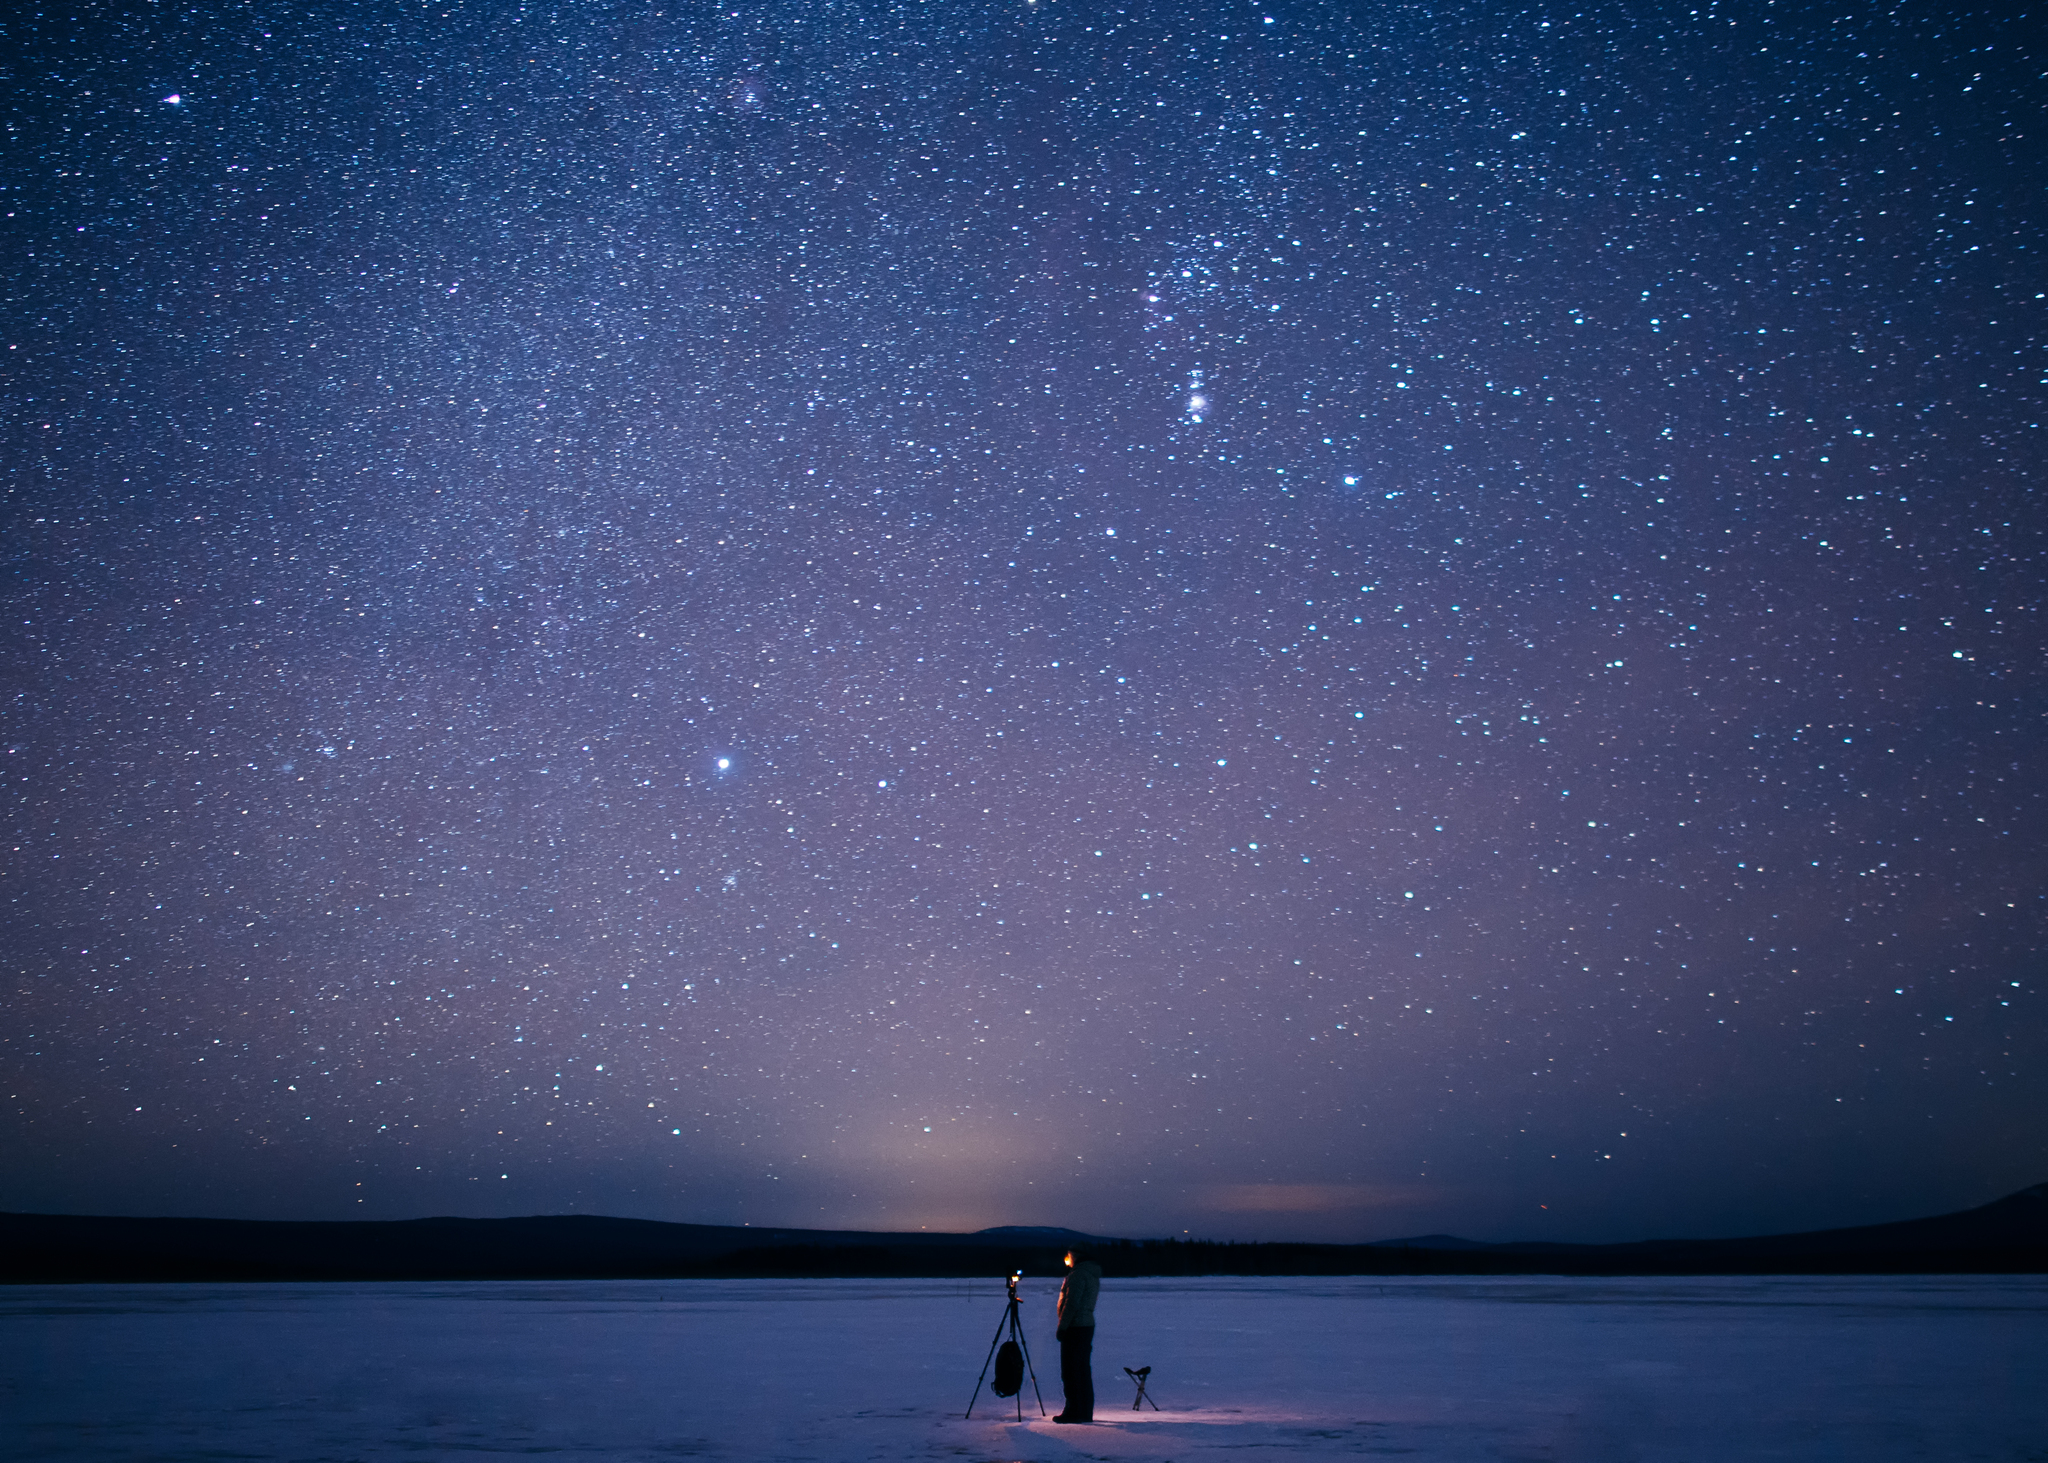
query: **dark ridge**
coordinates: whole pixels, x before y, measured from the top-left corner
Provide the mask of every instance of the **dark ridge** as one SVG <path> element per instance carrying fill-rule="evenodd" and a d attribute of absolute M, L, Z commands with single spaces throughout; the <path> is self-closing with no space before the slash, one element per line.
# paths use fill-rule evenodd
<path fill-rule="evenodd" d="M 1069 1230 L 1017 1225 L 961 1235 L 708 1226 L 588 1216 L 390 1221 L 297 1222 L 0 1214 L 0 1282 L 46 1282 L 598 1279 L 708 1277 L 935 1277 L 1057 1274 L 1067 1245 L 1085 1239 L 1110 1275 L 1602 1275 L 2048 1273 L 2048 1183 L 1957 1214 L 1853 1228 L 1722 1240 L 1660 1240 L 1614 1245 L 1473 1242 L 1442 1235 L 1358 1245 L 1104 1239 Z"/>
<path fill-rule="evenodd" d="M 1487 1242 L 1467 1240 L 1456 1236 L 1442 1234 L 1429 1235 L 1374 1242 L 1376 1246 L 1451 1251 L 1485 1250 L 1498 1247 Z"/>

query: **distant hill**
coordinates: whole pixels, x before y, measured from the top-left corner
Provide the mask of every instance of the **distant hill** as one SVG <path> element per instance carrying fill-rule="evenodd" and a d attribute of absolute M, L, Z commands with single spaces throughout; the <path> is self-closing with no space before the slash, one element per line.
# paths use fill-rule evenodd
<path fill-rule="evenodd" d="M 578 1278 L 956 1276 L 1055 1275 L 1066 1248 L 1085 1242 L 1115 1275 L 1456 1274 L 2048 1273 L 2048 1184 L 2040 1184 L 1984 1206 L 1948 1215 L 1854 1228 L 1733 1239 L 1645 1241 L 1631 1244 L 1483 1243 L 1440 1234 L 1357 1246 L 1099 1238 L 1055 1227 L 1008 1226 L 966 1235 L 688 1225 L 592 1216 L 313 1222 L 0 1214 L 0 1282 L 507 1279 Z"/>
<path fill-rule="evenodd" d="M 1417 1273 L 1720 1274 L 1773 1273 L 2032 1273 L 2048 1271 L 2048 1184 L 2039 1184 L 1974 1209 L 1934 1217 L 1859 1227 L 1729 1239 L 1678 1239 L 1595 1245 L 1536 1241 L 1489 1243 L 1442 1235 L 1379 1242 L 1365 1247 L 1412 1257 Z"/>
<path fill-rule="evenodd" d="M 1018 1269 L 1037 1274 L 1060 1274 L 1064 1250 L 1090 1238 L 1070 1230 L 1013 1229 L 974 1234 L 893 1233 L 694 1225 L 593 1216 L 545 1216 L 498 1219 L 440 1217 L 403 1221 L 279 1221 L 0 1214 L 0 1282 L 63 1281 L 634 1278 L 697 1276 L 990 1276 Z"/>
<path fill-rule="evenodd" d="M 1667 1255 L 1722 1261 L 1757 1259 L 1778 1263 L 1806 1259 L 1836 1261 L 1859 1258 L 1943 1255 L 1955 1257 L 2035 1254 L 2037 1260 L 2018 1269 L 2040 1269 L 2043 1252 L 2048 1252 L 2048 1184 L 2044 1182 L 1974 1209 L 1927 1218 L 1858 1227 L 1755 1237 L 1710 1240 L 1680 1239 L 1593 1246 L 1530 1242 L 1487 1245 L 1438 1237 L 1453 1246 L 1495 1255 L 1580 1255 L 1650 1262 Z"/>
<path fill-rule="evenodd" d="M 1445 1234 L 1433 1234 L 1424 1236 L 1372 1242 L 1374 1246 L 1450 1251 L 1481 1250 L 1501 1248 L 1487 1242 L 1469 1240 Z"/>
<path fill-rule="evenodd" d="M 1081 1242 L 1091 1242 L 1093 1238 L 1079 1231 L 1054 1226 L 999 1226 L 973 1232 L 973 1237 L 980 1238 L 998 1237 L 1004 1239 L 1044 1239 L 1050 1241 Z"/>

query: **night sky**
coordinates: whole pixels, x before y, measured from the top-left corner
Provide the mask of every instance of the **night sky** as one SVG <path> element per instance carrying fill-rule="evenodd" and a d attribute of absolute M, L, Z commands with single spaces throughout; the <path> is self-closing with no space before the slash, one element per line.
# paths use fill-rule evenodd
<path fill-rule="evenodd" d="M 952 1229 L 1017 1222 L 1140 1235 L 1621 1239 L 1871 1222 L 1968 1206 L 2048 1177 L 2042 411 L 2048 392 L 2048 89 L 2036 18 L 1931 7 L 1149 4 L 982 0 L 516 5 L 312 2 L 30 9 L 6 21 L 4 604 L 0 1209 L 291 1218 L 595 1212 L 701 1222 Z"/>

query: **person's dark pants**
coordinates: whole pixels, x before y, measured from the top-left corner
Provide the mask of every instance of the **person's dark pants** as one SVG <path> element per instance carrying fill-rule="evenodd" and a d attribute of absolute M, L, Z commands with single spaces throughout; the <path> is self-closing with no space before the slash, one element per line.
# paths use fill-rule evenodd
<path fill-rule="evenodd" d="M 1073 1419 L 1092 1420 L 1094 1404 L 1091 1361 L 1094 1327 L 1069 1329 L 1058 1333 L 1060 1348 L 1060 1370 L 1064 1399 L 1063 1415 Z"/>

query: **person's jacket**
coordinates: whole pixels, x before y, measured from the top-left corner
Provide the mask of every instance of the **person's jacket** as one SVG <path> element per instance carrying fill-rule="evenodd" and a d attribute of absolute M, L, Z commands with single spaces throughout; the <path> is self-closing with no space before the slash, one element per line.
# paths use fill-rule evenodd
<path fill-rule="evenodd" d="M 1095 1261 L 1078 1261 L 1063 1283 L 1058 1298 L 1058 1317 L 1057 1330 L 1061 1332 L 1095 1327 L 1094 1310 L 1100 1287 L 1101 1267 Z"/>

